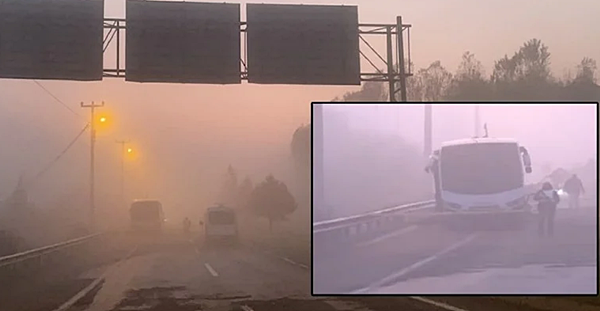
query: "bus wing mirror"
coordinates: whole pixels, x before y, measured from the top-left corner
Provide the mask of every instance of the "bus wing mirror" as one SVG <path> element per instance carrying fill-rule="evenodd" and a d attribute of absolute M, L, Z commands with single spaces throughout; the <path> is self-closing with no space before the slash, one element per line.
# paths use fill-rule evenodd
<path fill-rule="evenodd" d="M 528 165 L 525 169 L 526 173 L 532 173 L 532 168 L 529 166 Z"/>

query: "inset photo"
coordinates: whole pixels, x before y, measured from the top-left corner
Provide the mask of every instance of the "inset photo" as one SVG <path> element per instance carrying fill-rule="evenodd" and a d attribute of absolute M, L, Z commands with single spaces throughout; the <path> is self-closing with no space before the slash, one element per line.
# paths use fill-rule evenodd
<path fill-rule="evenodd" d="M 598 239 L 597 163 L 598 121 L 598 102 L 493 102 L 486 103 L 464 102 L 411 102 L 395 103 L 373 102 L 313 102 L 312 107 L 312 295 L 352 295 L 597 295 Z"/>

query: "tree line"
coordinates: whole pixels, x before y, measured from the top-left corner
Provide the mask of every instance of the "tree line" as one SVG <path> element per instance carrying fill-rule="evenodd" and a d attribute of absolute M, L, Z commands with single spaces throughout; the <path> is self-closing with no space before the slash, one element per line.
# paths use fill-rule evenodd
<path fill-rule="evenodd" d="M 551 61 L 551 54 L 548 47 L 540 40 L 535 38 L 525 42 L 511 56 L 505 55 L 494 62 L 491 74 L 486 74 L 482 64 L 473 53 L 468 51 L 464 52 L 457 70 L 453 73 L 446 68 L 439 59 L 426 66 L 415 71 L 413 62 L 408 65 L 414 74 L 407 78 L 407 101 L 429 102 L 442 101 L 542 101 L 600 101 L 600 88 L 596 74 L 598 69 L 596 60 L 589 57 L 583 57 L 577 66 L 561 77 L 557 77 L 550 69 Z M 363 84 L 360 90 L 346 93 L 342 97 L 337 97 L 332 101 L 358 102 L 363 101 L 387 101 L 389 97 L 387 93 L 387 84 L 383 82 L 368 82 Z"/>
<path fill-rule="evenodd" d="M 582 58 L 576 68 L 560 78 L 555 76 L 550 69 L 551 61 L 551 54 L 548 47 L 538 39 L 531 39 L 523 44 L 512 56 L 505 55 L 494 62 L 492 73 L 487 76 L 482 64 L 473 53 L 467 51 L 463 55 L 457 71 L 453 73 L 449 72 L 439 60 L 432 63 L 427 67 L 417 70 L 412 77 L 407 78 L 407 96 L 410 101 L 420 101 L 427 102 L 447 100 L 458 101 L 518 101 L 537 100 L 560 101 L 600 101 L 600 87 L 597 83 L 596 72 L 598 68 L 595 59 L 587 57 Z"/>

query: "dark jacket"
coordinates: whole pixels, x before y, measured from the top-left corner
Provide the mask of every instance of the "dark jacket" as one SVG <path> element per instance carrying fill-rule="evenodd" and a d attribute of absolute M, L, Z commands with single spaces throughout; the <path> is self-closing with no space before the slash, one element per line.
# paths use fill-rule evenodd
<path fill-rule="evenodd" d="M 578 178 L 570 178 L 565 182 L 564 187 L 563 187 L 566 192 L 570 194 L 575 194 L 575 195 L 579 194 L 583 192 L 583 185 L 580 179 Z"/>
<path fill-rule="evenodd" d="M 535 199 L 538 203 L 538 207 L 543 207 L 556 208 L 556 207 L 560 201 L 560 198 L 558 194 L 555 190 L 548 190 L 551 191 L 551 195 L 545 194 L 547 193 L 543 190 L 539 190 L 534 196 L 534 201 Z"/>

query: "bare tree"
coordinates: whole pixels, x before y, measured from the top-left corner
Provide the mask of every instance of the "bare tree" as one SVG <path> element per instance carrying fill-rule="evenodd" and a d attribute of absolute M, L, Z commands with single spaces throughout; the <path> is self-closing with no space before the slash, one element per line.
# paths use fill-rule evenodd
<path fill-rule="evenodd" d="M 526 82 L 536 84 L 550 82 L 552 77 L 550 66 L 550 54 L 547 46 L 542 43 L 540 39 L 532 39 L 523 44 L 516 55 L 517 69 L 516 67 L 517 78 Z"/>
<path fill-rule="evenodd" d="M 467 51 L 463 54 L 462 59 L 456 74 L 455 74 L 448 92 L 447 99 L 458 100 L 480 100 L 491 99 L 491 94 L 490 83 L 486 80 L 483 67 L 480 61 L 475 58 L 475 55 Z"/>
<path fill-rule="evenodd" d="M 442 66 L 439 60 L 432 63 L 425 69 L 420 69 L 417 73 L 417 78 L 422 85 L 422 97 L 423 101 L 439 101 L 444 99 L 450 86 L 452 79 L 452 74 L 446 70 L 446 68 Z"/>
<path fill-rule="evenodd" d="M 595 60 L 591 58 L 584 57 L 581 61 L 577 68 L 577 72 L 575 80 L 579 82 L 595 83 L 597 82 L 595 74 L 597 69 L 597 64 Z"/>

